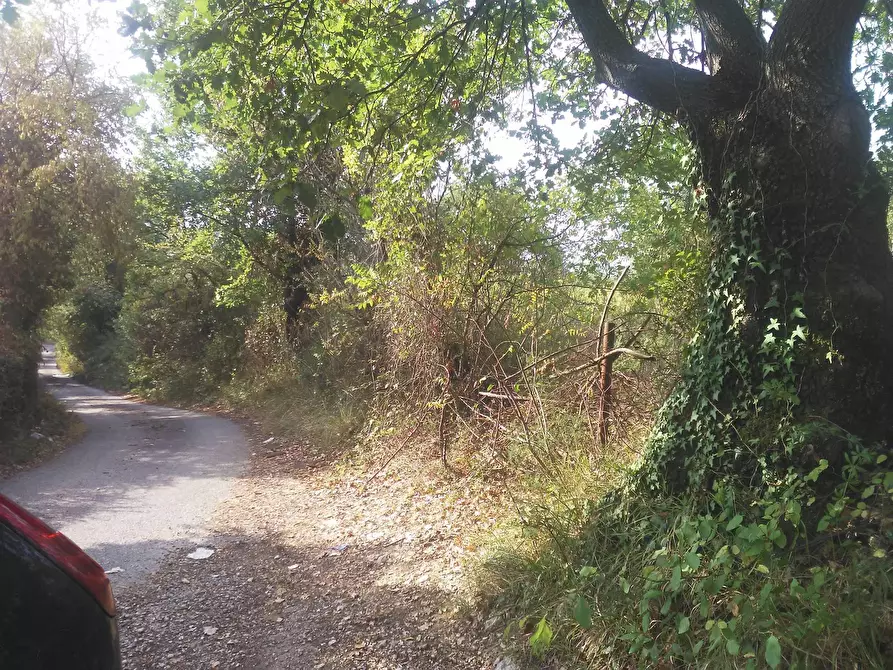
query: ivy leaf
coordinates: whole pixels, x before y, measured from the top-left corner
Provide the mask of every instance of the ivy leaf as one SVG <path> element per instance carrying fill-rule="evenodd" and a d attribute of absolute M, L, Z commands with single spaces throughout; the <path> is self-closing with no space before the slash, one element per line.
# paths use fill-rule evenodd
<path fill-rule="evenodd" d="M 739 514 L 733 517 L 729 522 L 726 527 L 726 531 L 733 531 L 741 525 L 743 521 L 743 515 Z"/>
<path fill-rule="evenodd" d="M 766 643 L 765 655 L 765 659 L 770 668 L 774 668 L 778 667 L 781 661 L 781 648 L 780 643 L 776 636 L 772 635 L 768 639 Z"/>
<path fill-rule="evenodd" d="M 699 555 L 695 552 L 690 552 L 685 555 L 685 560 L 688 566 L 693 570 L 697 570 L 700 566 L 701 559 Z"/>
<path fill-rule="evenodd" d="M 590 605 L 582 595 L 578 595 L 573 614 L 574 614 L 574 619 L 581 628 L 588 629 L 592 627 L 592 611 Z"/>
<path fill-rule="evenodd" d="M 686 633 L 690 628 L 690 618 L 686 616 L 682 616 L 679 620 L 677 627 L 677 631 L 679 635 Z"/>
<path fill-rule="evenodd" d="M 726 646 L 726 650 L 730 655 L 735 656 L 739 653 L 740 647 L 739 643 L 733 637 L 727 640 Z"/>

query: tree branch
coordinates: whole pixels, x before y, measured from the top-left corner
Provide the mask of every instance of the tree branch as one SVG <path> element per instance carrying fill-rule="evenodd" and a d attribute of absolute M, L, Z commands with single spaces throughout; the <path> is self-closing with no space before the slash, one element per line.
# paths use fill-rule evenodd
<path fill-rule="evenodd" d="M 765 42 L 737 0 L 694 0 L 704 37 L 711 71 L 714 75 L 721 69 L 731 70 L 737 75 L 743 75 L 751 79 L 758 78 L 765 50 Z"/>
<path fill-rule="evenodd" d="M 789 85 L 806 82 L 820 84 L 822 88 L 852 88 L 851 60 L 853 40 L 856 27 L 868 0 L 787 0 L 778 20 L 769 45 L 769 59 L 778 84 Z"/>
<path fill-rule="evenodd" d="M 639 51 L 629 43 L 608 12 L 602 0 L 567 0 L 567 4 L 584 38 L 592 56 L 598 75 L 604 83 L 652 107 L 672 115 L 689 117 L 703 115 L 712 109 L 710 76 L 665 59 L 653 58 Z"/>

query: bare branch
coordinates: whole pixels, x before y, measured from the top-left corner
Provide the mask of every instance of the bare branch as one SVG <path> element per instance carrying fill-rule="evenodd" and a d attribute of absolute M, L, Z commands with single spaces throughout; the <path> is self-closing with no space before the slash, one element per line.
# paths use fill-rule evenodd
<path fill-rule="evenodd" d="M 819 85 L 823 88 L 852 88 L 851 60 L 854 32 L 868 0 L 788 0 L 784 6 L 769 44 L 769 59 L 778 84 L 789 86 L 806 82 Z"/>
<path fill-rule="evenodd" d="M 765 49 L 765 42 L 737 0 L 695 0 L 695 5 L 700 21 L 706 44 L 710 69 L 715 75 L 720 69 L 732 70 L 733 74 L 754 79 L 759 76 Z"/>
<path fill-rule="evenodd" d="M 710 76 L 665 59 L 653 58 L 639 51 L 629 43 L 606 9 L 603 0 L 566 0 L 591 53 L 598 74 L 604 83 L 646 104 L 666 113 L 678 116 L 698 116 L 710 111 L 713 106 L 711 98 Z"/>
<path fill-rule="evenodd" d="M 601 350 L 602 344 L 602 340 L 605 330 L 605 326 L 607 322 L 607 317 L 611 302 L 619 286 L 627 274 L 631 267 L 631 264 L 627 264 L 621 272 L 614 284 L 606 299 L 601 316 L 598 329 L 598 340 L 599 353 L 603 353 Z"/>
<path fill-rule="evenodd" d="M 555 373 L 552 377 L 563 377 L 592 367 L 596 365 L 607 358 L 615 357 L 624 354 L 638 360 L 646 360 L 650 361 L 655 359 L 653 355 L 641 352 L 624 347 L 616 348 L 573 368 Z"/>

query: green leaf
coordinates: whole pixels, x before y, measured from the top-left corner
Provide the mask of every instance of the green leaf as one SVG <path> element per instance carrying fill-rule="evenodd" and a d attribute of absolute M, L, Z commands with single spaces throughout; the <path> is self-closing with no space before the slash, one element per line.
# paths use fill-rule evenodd
<path fill-rule="evenodd" d="M 282 205 L 288 197 L 292 196 L 293 190 L 291 186 L 283 186 L 275 191 L 273 195 L 273 200 L 276 205 Z"/>
<path fill-rule="evenodd" d="M 763 574 L 769 574 L 770 570 L 767 566 L 762 564 L 758 564 L 756 567 L 757 571 Z"/>
<path fill-rule="evenodd" d="M 781 648 L 780 643 L 776 636 L 772 635 L 768 639 L 766 643 L 765 655 L 765 659 L 770 668 L 774 668 L 778 667 L 781 661 Z"/>
<path fill-rule="evenodd" d="M 681 585 L 681 579 L 682 575 L 681 570 L 681 566 L 677 564 L 674 566 L 669 584 L 670 591 L 678 591 Z"/>
<path fill-rule="evenodd" d="M 714 527 L 712 520 L 704 519 L 699 523 L 699 534 L 700 538 L 704 540 L 708 540 L 713 533 Z"/>
<path fill-rule="evenodd" d="M 701 560 L 699 555 L 695 552 L 690 552 L 685 555 L 685 560 L 687 565 L 693 570 L 697 570 L 700 566 Z"/>
<path fill-rule="evenodd" d="M 326 107 L 333 110 L 338 113 L 345 113 L 350 101 L 350 90 L 340 82 L 332 85 L 329 89 L 325 99 Z"/>
<path fill-rule="evenodd" d="M 590 605 L 582 595 L 579 595 L 574 608 L 574 618 L 579 626 L 585 629 L 591 628 L 592 624 L 592 611 Z"/>
<path fill-rule="evenodd" d="M 580 577 L 587 578 L 591 576 L 596 575 L 598 571 L 595 567 L 591 566 L 583 566 L 579 572 Z"/>
<path fill-rule="evenodd" d="M 312 211 L 317 207 L 318 201 L 317 189 L 314 185 L 307 182 L 299 182 L 297 185 L 297 193 L 298 199 L 307 209 Z"/>
<path fill-rule="evenodd" d="M 729 638 L 726 643 L 726 650 L 730 655 L 735 656 L 739 653 L 740 647 L 739 643 L 733 638 Z"/>
<path fill-rule="evenodd" d="M 626 578 L 622 577 L 620 579 L 622 589 L 624 594 L 628 594 L 630 591 L 630 584 Z"/>
<path fill-rule="evenodd" d="M 18 12 L 15 6 L 7 3 L 3 7 L 0 11 L 3 21 L 9 24 L 15 23 L 18 19 Z"/>
<path fill-rule="evenodd" d="M 371 198 L 364 196 L 359 199 L 357 207 L 359 214 L 363 220 L 368 221 L 372 219 L 374 215 L 374 212 Z"/>
<path fill-rule="evenodd" d="M 677 631 L 679 635 L 686 633 L 690 628 L 690 617 L 684 616 L 679 619 L 677 627 Z"/>
<path fill-rule="evenodd" d="M 529 639 L 529 644 L 534 654 L 540 656 L 550 647 L 553 637 L 553 633 L 545 617 L 538 622 L 536 629 Z"/>
<path fill-rule="evenodd" d="M 123 114 L 128 117 L 134 117 L 141 113 L 145 109 L 145 105 L 142 103 L 135 103 L 128 106 L 123 109 Z"/>
<path fill-rule="evenodd" d="M 324 239 L 328 242 L 334 244 L 346 235 L 346 227 L 342 219 L 336 213 L 325 218 L 319 225 L 319 230 Z"/>
<path fill-rule="evenodd" d="M 732 531 L 739 527 L 743 521 L 743 515 L 738 514 L 733 517 L 729 522 L 726 527 L 726 531 Z"/>

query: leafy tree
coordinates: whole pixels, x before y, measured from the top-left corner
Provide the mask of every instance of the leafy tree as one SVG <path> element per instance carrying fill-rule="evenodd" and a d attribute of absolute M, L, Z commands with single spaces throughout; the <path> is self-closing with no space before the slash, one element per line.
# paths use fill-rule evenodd
<path fill-rule="evenodd" d="M 851 60 L 855 41 L 866 61 L 860 81 L 886 82 L 886 60 L 876 55 L 888 41 L 890 19 L 883 4 L 864 0 L 776 1 L 699 0 L 661 3 L 566 0 L 395 3 L 285 2 L 260 5 L 229 0 L 167 3 L 154 17 L 137 4 L 130 22 L 144 29 L 144 52 L 158 82 L 171 91 L 174 112 L 183 122 L 224 137 L 250 130 L 269 154 L 289 161 L 337 146 L 356 175 L 383 165 L 398 179 L 422 173 L 435 180 L 441 161 L 486 124 L 506 122 L 506 95 L 527 90 L 533 101 L 526 131 L 541 147 L 530 163 L 547 186 L 570 155 L 557 150 L 539 116 L 548 111 L 587 121 L 600 109 L 609 119 L 627 108 L 599 84 L 664 117 L 687 135 L 695 151 L 694 195 L 709 218 L 711 257 L 703 322 L 682 385 L 663 411 L 645 474 L 650 486 L 671 490 L 702 486 L 719 474 L 756 468 L 752 450 L 738 441 L 768 419 L 792 412 L 801 421 L 819 420 L 874 441 L 891 442 L 889 417 L 893 408 L 893 355 L 886 343 L 893 313 L 893 268 L 886 228 L 887 190 L 870 156 L 871 120 L 854 81 Z M 813 455 L 841 463 L 843 442 L 829 436 L 815 443 Z M 878 83 L 862 92 L 871 99 Z"/>
<path fill-rule="evenodd" d="M 36 330 L 47 307 L 71 278 L 71 252 L 80 241 L 89 248 L 87 240 L 113 236 L 125 213 L 126 190 L 120 166 L 113 155 L 123 117 L 120 111 L 126 99 L 122 92 L 94 79 L 91 64 L 63 18 L 50 19 L 39 16 L 12 26 L 0 25 L 0 61 L 3 73 L 0 83 L 0 234 L 0 317 L 2 321 L 1 352 L 24 359 L 24 388 L 14 393 L 23 400 L 13 414 L 28 414 L 36 402 Z"/>

